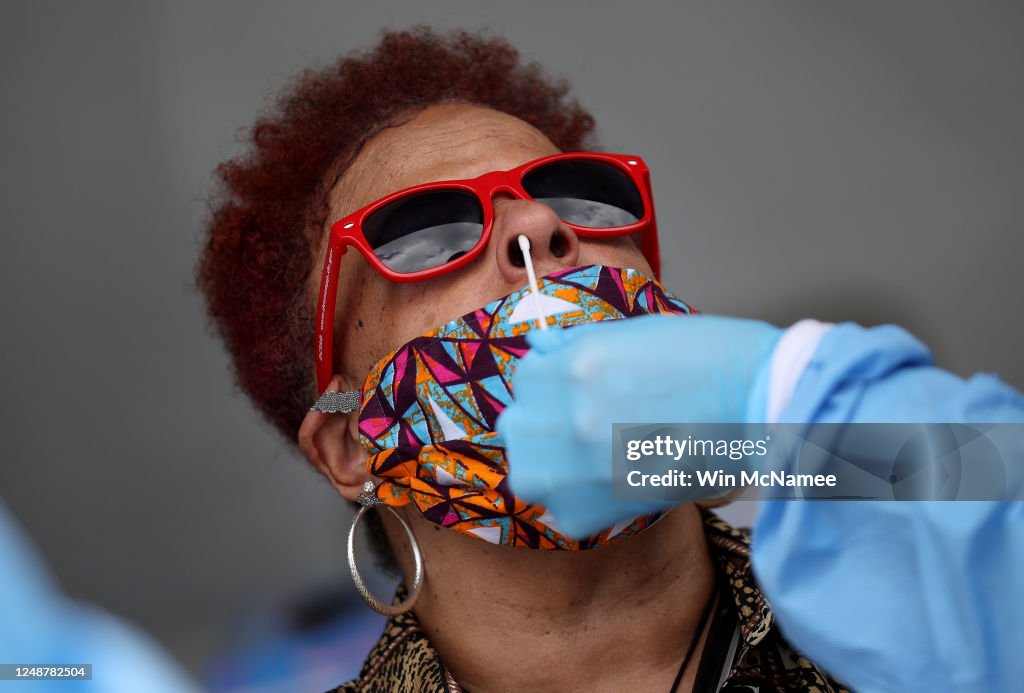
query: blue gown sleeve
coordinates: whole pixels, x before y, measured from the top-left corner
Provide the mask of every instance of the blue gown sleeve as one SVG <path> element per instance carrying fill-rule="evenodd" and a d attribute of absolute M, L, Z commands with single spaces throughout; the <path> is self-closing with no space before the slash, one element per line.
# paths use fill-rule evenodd
<path fill-rule="evenodd" d="M 1024 570 L 1024 504 L 1016 501 L 942 502 L 773 501 L 760 503 L 753 536 L 753 564 L 756 577 L 775 613 L 780 630 L 799 650 L 857 691 L 1024 691 L 1024 608 L 1020 586 Z M 1024 397 L 991 375 L 979 374 L 965 380 L 935 367 L 926 347 L 902 329 L 892 326 L 869 328 L 844 323 L 833 328 L 822 339 L 779 419 L 784 422 L 1024 423 Z M 1009 468 L 1010 497 L 1019 497 L 1024 464 L 1024 441 L 1010 440 L 999 451 Z"/>

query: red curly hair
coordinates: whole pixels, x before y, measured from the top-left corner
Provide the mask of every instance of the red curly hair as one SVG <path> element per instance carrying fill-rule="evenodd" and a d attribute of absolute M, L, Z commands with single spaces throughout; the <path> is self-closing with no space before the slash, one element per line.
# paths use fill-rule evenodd
<path fill-rule="evenodd" d="M 439 34 L 423 26 L 407 31 L 385 32 L 376 48 L 341 58 L 327 69 L 305 71 L 280 98 L 274 111 L 256 122 L 247 135 L 247 152 L 217 167 L 218 185 L 211 199 L 211 213 L 197 270 L 197 285 L 205 296 L 208 316 L 231 356 L 237 383 L 281 434 L 293 442 L 310 403 L 316 396 L 313 360 L 313 306 L 306 287 L 327 218 L 327 195 L 369 137 L 398 119 L 440 102 L 466 102 L 508 113 L 538 128 L 562 151 L 587 149 L 594 126 L 593 117 L 567 96 L 567 83 L 549 77 L 537 63 L 522 64 L 517 51 L 504 39 L 461 31 Z"/>

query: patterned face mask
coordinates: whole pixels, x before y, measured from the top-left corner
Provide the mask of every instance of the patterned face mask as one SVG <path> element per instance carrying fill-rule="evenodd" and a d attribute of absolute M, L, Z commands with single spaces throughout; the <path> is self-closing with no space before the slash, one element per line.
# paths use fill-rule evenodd
<path fill-rule="evenodd" d="M 538 301 L 528 286 L 411 341 L 382 359 L 371 371 L 363 386 L 359 425 L 362 446 L 369 452 L 368 471 L 383 480 L 376 493 L 387 505 L 402 506 L 412 503 L 429 522 L 498 544 L 545 549 L 579 550 L 607 544 L 640 532 L 659 518 L 655 515 L 628 520 L 580 542 L 560 534 L 555 520 L 543 507 L 520 500 L 509 492 L 504 444 L 495 430 L 496 419 L 512 398 L 511 379 L 517 361 L 530 350 L 524 334 L 537 326 Z M 635 270 L 596 265 L 562 270 L 539 280 L 539 308 L 551 323 L 563 326 L 658 313 L 692 314 L 693 310 L 669 294 L 659 283 Z"/>

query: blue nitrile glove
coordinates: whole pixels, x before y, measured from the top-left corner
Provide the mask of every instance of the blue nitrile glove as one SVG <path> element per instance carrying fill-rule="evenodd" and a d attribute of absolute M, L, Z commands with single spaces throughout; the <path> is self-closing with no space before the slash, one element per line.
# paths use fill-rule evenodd
<path fill-rule="evenodd" d="M 679 502 L 654 500 L 626 501 L 612 497 L 612 423 L 720 423 L 764 422 L 769 360 L 783 330 L 754 320 L 703 315 L 689 316 L 652 315 L 636 318 L 598 322 L 564 329 L 534 330 L 527 335 L 532 350 L 519 362 L 512 381 L 514 401 L 501 415 L 496 426 L 508 450 L 510 490 L 522 499 L 545 505 L 554 515 L 559 530 L 579 539 L 614 525 L 616 521 L 660 510 Z M 708 489 L 694 488 L 693 500 L 710 497 Z"/>

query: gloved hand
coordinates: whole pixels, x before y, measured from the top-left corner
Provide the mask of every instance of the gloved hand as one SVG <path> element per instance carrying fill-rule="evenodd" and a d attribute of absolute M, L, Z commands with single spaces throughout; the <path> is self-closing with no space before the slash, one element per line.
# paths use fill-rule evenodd
<path fill-rule="evenodd" d="M 76 602 L 63 595 L 27 537 L 21 531 L 0 500 L 0 654 L 9 663 L 68 665 L 92 664 L 92 680 L 70 681 L 64 685 L 26 685 L 22 682 L 0 682 L 0 691 L 67 690 L 79 693 L 134 693 L 141 690 L 156 693 L 198 693 L 199 689 L 160 648 L 158 644 L 137 628 L 97 608 Z"/>
<path fill-rule="evenodd" d="M 727 317 L 655 315 L 594 323 L 569 328 L 530 332 L 527 338 L 532 349 L 519 363 L 512 381 L 514 401 L 502 414 L 496 424 L 508 451 L 510 489 L 520 498 L 545 505 L 555 516 L 559 529 L 571 536 L 584 537 L 611 526 L 618 520 L 653 512 L 679 502 L 655 500 L 627 501 L 612 497 L 612 423 L 725 423 L 764 420 L 769 359 L 783 330 L 762 322 Z"/>

